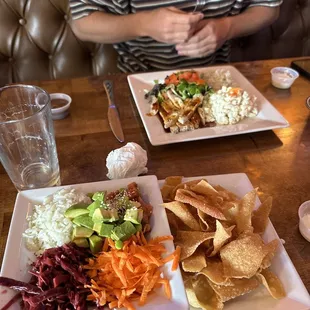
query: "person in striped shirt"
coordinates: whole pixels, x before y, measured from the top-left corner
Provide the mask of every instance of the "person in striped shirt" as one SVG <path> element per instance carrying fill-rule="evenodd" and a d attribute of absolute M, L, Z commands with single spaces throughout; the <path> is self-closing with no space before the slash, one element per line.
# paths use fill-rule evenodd
<path fill-rule="evenodd" d="M 113 44 L 119 55 L 118 64 L 119 69 L 124 72 L 132 72 L 186 68 L 201 66 L 217 63 L 224 63 L 229 61 L 230 49 L 230 39 L 251 34 L 273 23 L 277 18 L 282 0 L 70 0 L 70 5 L 72 16 L 72 28 L 76 36 L 81 40 L 102 43 Z"/>

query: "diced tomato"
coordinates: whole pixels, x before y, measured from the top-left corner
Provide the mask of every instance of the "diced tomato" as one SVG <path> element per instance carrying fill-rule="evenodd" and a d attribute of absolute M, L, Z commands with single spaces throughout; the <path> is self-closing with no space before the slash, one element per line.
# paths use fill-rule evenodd
<path fill-rule="evenodd" d="M 199 78 L 196 82 L 198 85 L 202 85 L 206 84 L 205 80 Z"/>
<path fill-rule="evenodd" d="M 193 72 L 191 78 L 192 81 L 196 81 L 200 79 L 199 76 L 200 75 L 196 72 Z"/>

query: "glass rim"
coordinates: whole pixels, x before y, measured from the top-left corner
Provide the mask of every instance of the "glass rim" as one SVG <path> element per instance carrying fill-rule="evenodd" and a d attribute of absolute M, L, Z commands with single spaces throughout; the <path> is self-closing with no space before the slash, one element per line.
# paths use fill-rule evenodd
<path fill-rule="evenodd" d="M 42 88 L 38 86 L 33 85 L 21 84 L 14 84 L 10 85 L 7 85 L 3 87 L 0 87 L 0 100 L 2 92 L 8 89 L 16 88 L 20 87 L 21 88 L 25 88 L 37 90 L 46 95 L 47 95 L 48 101 L 42 107 L 42 108 L 31 115 L 24 118 L 15 120 L 3 121 L 0 120 L 0 125 L 5 124 L 10 124 L 19 122 L 27 120 L 35 116 L 44 110 L 50 101 L 51 101 L 49 93 Z"/>

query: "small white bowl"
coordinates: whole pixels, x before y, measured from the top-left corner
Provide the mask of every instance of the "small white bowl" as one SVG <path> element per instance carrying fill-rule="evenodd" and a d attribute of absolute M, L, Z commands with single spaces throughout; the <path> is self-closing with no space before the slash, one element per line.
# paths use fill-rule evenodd
<path fill-rule="evenodd" d="M 51 95 L 50 93 L 51 102 L 51 106 L 52 116 L 53 120 L 57 120 L 65 118 L 69 113 L 69 108 L 72 100 L 71 97 L 66 94 L 62 93 L 52 93 Z M 56 108 L 53 108 L 53 106 L 52 101 L 57 99 L 63 101 L 63 103 L 60 107 Z"/>
<path fill-rule="evenodd" d="M 271 70 L 272 85 L 277 88 L 284 89 L 289 89 L 297 78 L 299 77 L 299 73 L 296 71 L 288 67 L 276 67 Z"/>
<path fill-rule="evenodd" d="M 305 239 L 310 242 L 310 226 L 309 228 L 307 227 L 306 226 L 302 219 L 306 214 L 309 214 L 310 216 L 310 199 L 309 201 L 305 201 L 299 208 L 298 212 L 299 218 L 299 228 L 300 232 Z"/>

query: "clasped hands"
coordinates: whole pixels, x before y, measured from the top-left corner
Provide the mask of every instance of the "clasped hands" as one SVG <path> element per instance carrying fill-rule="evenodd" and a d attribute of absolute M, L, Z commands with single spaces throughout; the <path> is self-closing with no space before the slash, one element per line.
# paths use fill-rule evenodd
<path fill-rule="evenodd" d="M 176 45 L 176 49 L 179 55 L 191 57 L 204 57 L 213 53 L 225 43 L 229 38 L 230 20 L 229 18 L 210 19 L 203 19 L 204 15 L 201 13 L 186 13 L 174 7 L 170 7 L 168 8 L 162 8 L 151 11 L 148 12 L 147 25 L 147 35 L 160 42 Z"/>

